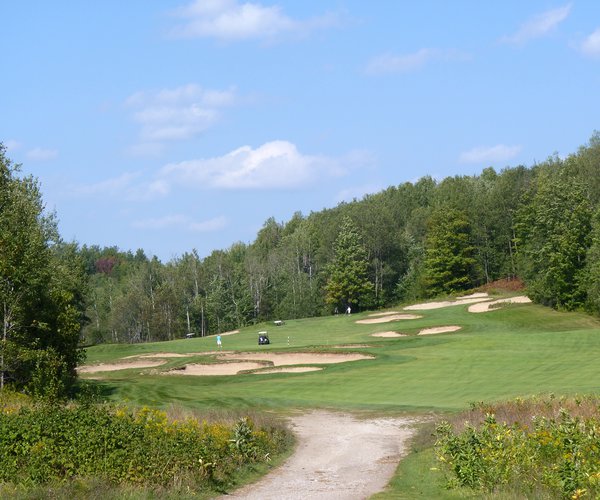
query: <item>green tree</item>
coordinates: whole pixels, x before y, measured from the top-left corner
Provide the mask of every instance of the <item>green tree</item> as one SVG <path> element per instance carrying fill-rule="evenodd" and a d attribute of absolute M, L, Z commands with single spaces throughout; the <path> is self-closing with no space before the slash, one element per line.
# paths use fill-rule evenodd
<path fill-rule="evenodd" d="M 586 300 L 588 310 L 600 315 L 600 207 L 595 212 L 593 219 L 591 237 L 590 236 L 591 243 L 586 256 L 585 283 L 587 299 Z"/>
<path fill-rule="evenodd" d="M 81 296 L 83 267 L 78 268 L 73 248 L 61 244 L 53 218 L 45 215 L 37 181 L 32 177 L 18 177 L 19 166 L 12 163 L 5 155 L 5 148 L 0 143 L 0 315 L 2 319 L 2 334 L 0 348 L 0 390 L 9 383 L 19 390 L 23 389 L 34 394 L 61 395 L 68 390 L 76 378 L 75 370 L 78 359 L 77 343 L 79 338 L 82 306 Z"/>
<path fill-rule="evenodd" d="M 333 261 L 327 270 L 329 277 L 325 288 L 326 292 L 326 302 L 333 306 L 340 307 L 365 307 L 372 304 L 374 287 L 368 278 L 368 265 L 367 254 L 359 234 L 351 219 L 344 218 L 340 231 L 334 245 L 335 253 Z"/>
<path fill-rule="evenodd" d="M 520 264 L 529 294 L 533 300 L 552 307 L 571 309 L 584 305 L 585 299 L 584 271 L 586 256 L 590 243 L 592 212 L 583 184 L 555 170 L 555 164 L 550 168 L 542 170 L 537 180 L 537 185 L 529 199 L 518 211 L 516 227 Z"/>
<path fill-rule="evenodd" d="M 425 253 L 423 261 L 423 283 L 426 294 L 432 296 L 443 293 L 449 293 L 467 289 L 473 286 L 476 259 L 474 258 L 475 248 L 472 243 L 470 222 L 463 211 L 455 209 L 440 208 L 433 213 L 430 219 L 425 245 Z"/>

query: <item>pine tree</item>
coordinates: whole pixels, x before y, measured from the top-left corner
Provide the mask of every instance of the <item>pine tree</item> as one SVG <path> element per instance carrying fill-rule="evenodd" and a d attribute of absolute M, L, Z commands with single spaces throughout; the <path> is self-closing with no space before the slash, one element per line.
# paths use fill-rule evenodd
<path fill-rule="evenodd" d="M 335 243 L 335 253 L 333 262 L 328 268 L 329 277 L 325 288 L 326 294 L 326 302 L 332 306 L 345 308 L 350 307 L 363 308 L 370 305 L 372 301 L 374 287 L 368 278 L 368 263 L 367 254 L 357 229 L 349 218 L 345 218 L 342 223 L 341 228 Z"/>
<path fill-rule="evenodd" d="M 473 284 L 474 273 L 476 260 L 474 257 L 475 249 L 471 241 L 471 228 L 466 214 L 462 211 L 454 209 L 440 209 L 433 214 L 430 220 L 425 249 L 423 280 L 426 293 L 431 296 L 463 290 L 470 288 Z"/>

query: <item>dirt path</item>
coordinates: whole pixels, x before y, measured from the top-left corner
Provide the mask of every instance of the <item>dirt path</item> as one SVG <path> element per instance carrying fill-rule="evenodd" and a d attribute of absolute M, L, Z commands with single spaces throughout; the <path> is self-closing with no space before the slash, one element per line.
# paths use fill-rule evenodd
<path fill-rule="evenodd" d="M 283 465 L 270 473 L 257 483 L 245 487 L 220 499 L 273 499 L 326 499 L 345 500 L 364 499 L 384 489 L 391 478 L 401 457 L 407 452 L 407 440 L 412 436 L 414 420 L 406 418 L 381 418 L 362 420 L 351 415 L 322 411 L 314 411 L 291 418 L 291 423 L 298 440 L 297 450 Z"/>

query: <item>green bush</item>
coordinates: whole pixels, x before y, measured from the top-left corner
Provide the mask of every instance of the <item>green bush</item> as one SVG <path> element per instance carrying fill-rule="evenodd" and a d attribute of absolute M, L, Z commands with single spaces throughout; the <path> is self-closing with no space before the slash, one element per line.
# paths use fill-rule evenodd
<path fill-rule="evenodd" d="M 84 478 L 99 479 L 116 484 L 168 487 L 185 485 L 192 488 L 204 487 L 224 482 L 242 466 L 267 461 L 271 455 L 281 452 L 288 440 L 284 430 L 273 428 L 255 430 L 251 419 L 240 420 L 236 425 L 202 422 L 189 416 L 178 420 L 169 419 L 165 412 L 147 408 L 136 410 L 108 404 L 28 405 L 11 399 L 0 406 L 0 483 L 31 485 L 45 484 Z"/>
<path fill-rule="evenodd" d="M 441 424 L 436 429 L 437 440 L 436 445 L 437 456 L 451 474 L 448 486 L 463 486 L 492 492 L 507 489 L 529 495 L 535 493 L 548 495 L 554 498 L 559 497 L 576 499 L 584 497 L 598 498 L 600 494 L 600 421 L 596 405 L 595 415 L 587 411 L 585 416 L 575 415 L 573 410 L 562 408 L 553 416 L 534 416 L 527 422 L 499 423 L 493 413 L 488 413 L 482 422 L 475 425 L 468 423 L 458 433 L 448 421 Z M 554 403 L 548 402 L 550 408 Z"/>

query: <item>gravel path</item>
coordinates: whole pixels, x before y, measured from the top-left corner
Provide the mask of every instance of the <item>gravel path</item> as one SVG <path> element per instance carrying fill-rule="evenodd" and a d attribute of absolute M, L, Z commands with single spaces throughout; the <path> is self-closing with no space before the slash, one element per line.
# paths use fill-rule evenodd
<path fill-rule="evenodd" d="M 263 500 L 302 499 L 326 499 L 345 500 L 364 499 L 384 489 L 391 478 L 401 457 L 407 453 L 407 441 L 412 436 L 414 420 L 406 418 L 390 418 L 360 419 L 348 414 L 319 411 L 312 412 L 291 418 L 291 424 L 298 441 L 296 452 L 281 466 L 270 473 L 257 483 L 249 485 L 220 499 L 259 499 Z"/>

